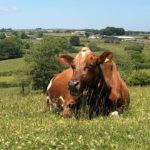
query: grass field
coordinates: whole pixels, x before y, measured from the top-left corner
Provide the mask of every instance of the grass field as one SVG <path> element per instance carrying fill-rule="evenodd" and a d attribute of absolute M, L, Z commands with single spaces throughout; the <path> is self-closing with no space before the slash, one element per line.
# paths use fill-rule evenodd
<path fill-rule="evenodd" d="M 98 150 L 102 149 L 111 150 L 150 150 L 150 96 L 149 92 L 150 90 L 150 86 L 140 87 L 129 87 L 131 98 L 131 103 L 129 109 L 122 115 L 118 117 L 106 117 L 100 116 L 91 120 L 84 118 L 77 119 L 73 118 L 67 119 L 62 117 L 61 114 L 53 113 L 43 113 L 42 111 L 45 105 L 46 100 L 46 96 L 39 91 L 34 91 L 26 92 L 30 89 L 25 88 L 25 93 L 29 94 L 22 97 L 21 90 L 18 86 L 19 81 L 23 78 L 25 78 L 22 73 L 26 66 L 23 58 L 19 59 L 14 59 L 10 60 L 0 61 L 0 150 L 17 150 L 21 149 L 26 150 L 43 150 L 54 149 L 61 150 L 65 149 L 70 150 Z M 124 52 L 124 47 L 131 43 L 111 44 L 113 43 L 106 44 L 101 40 L 90 40 L 97 43 L 101 47 L 112 51 L 116 54 L 120 56 L 126 57 L 127 55 L 125 51 Z M 146 57 L 149 58 L 150 51 L 150 45 L 146 44 L 143 52 Z M 146 69 L 142 70 L 150 74 L 150 70 Z M 83 43 L 85 39 L 82 39 Z M 102 52 L 98 52 L 99 55 Z"/>
<path fill-rule="evenodd" d="M 76 120 L 75 118 L 69 119 L 65 119 L 61 117 L 61 115 L 49 113 L 44 113 L 40 111 L 44 108 L 45 100 L 45 95 L 38 93 L 32 93 L 27 96 L 21 96 L 17 88 L 9 88 L 5 89 L 1 88 L 0 93 L 1 97 L 0 98 L 0 149 L 27 149 L 25 150 L 34 149 L 68 149 L 72 150 L 87 149 L 116 149 L 121 150 L 132 149 L 149 150 L 150 148 L 150 107 L 150 94 L 149 96 L 150 87 L 130 87 L 131 98 L 131 102 L 129 110 L 125 112 L 122 116 L 118 117 L 98 117 L 91 120 L 83 119 Z"/>
<path fill-rule="evenodd" d="M 17 72 L 21 70 L 22 70 L 22 69 L 24 66 L 25 65 L 23 60 L 25 60 L 23 58 L 19 58 L 17 59 L 13 59 L 2 61 L 0 61 L 0 74 L 5 74 L 3 73 L 7 74 L 8 72 L 8 74 Z"/>

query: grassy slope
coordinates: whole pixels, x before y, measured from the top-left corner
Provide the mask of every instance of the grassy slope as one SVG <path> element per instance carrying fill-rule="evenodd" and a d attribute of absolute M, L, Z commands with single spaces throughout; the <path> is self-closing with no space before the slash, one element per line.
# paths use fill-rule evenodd
<path fill-rule="evenodd" d="M 0 61 L 0 73 L 15 72 L 19 71 L 20 70 L 24 67 L 24 61 L 23 60 L 25 59 L 21 58 L 17 58 L 19 59 L 13 59 L 2 61 Z"/>
<path fill-rule="evenodd" d="M 12 87 L 17 86 L 20 78 L 19 75 L 20 77 L 21 72 L 25 67 L 25 65 L 24 58 L 20 58 L 16 59 L 12 59 L 8 60 L 0 61 L 0 87 Z"/>
<path fill-rule="evenodd" d="M 129 110 L 125 112 L 123 116 L 117 117 L 99 117 L 92 120 L 80 119 L 79 120 L 73 119 L 63 119 L 60 115 L 48 113 L 44 113 L 40 112 L 44 105 L 45 101 L 45 95 L 39 94 L 33 94 L 23 97 L 18 93 L 18 89 L 13 88 L 7 89 L 1 89 L 0 92 L 1 97 L 0 98 L 0 149 L 49 149 L 47 148 L 56 149 L 68 149 L 73 150 L 78 149 L 122 149 L 141 149 L 146 150 L 150 149 L 150 108 L 149 110 L 150 102 L 150 94 L 149 96 L 150 87 L 130 87 L 131 99 L 131 104 Z"/>
<path fill-rule="evenodd" d="M 150 107 L 149 109 L 150 103 L 150 94 L 149 96 L 150 87 L 130 87 L 131 99 L 131 103 L 129 111 L 125 112 L 123 116 L 115 118 L 99 117 L 92 120 L 80 119 L 81 120 L 69 119 L 63 119 L 60 115 L 48 113 L 41 113 L 40 111 L 45 103 L 45 95 L 39 94 L 33 94 L 23 97 L 19 94 L 20 90 L 19 88 L 0 88 L 0 149 L 50 149 L 48 148 L 57 149 L 116 149 L 150 149 Z M 14 59 L 12 60 L 0 61 L 0 74 L 5 74 L 0 76 L 0 82 L 5 82 L 9 84 L 16 83 L 16 73 L 17 73 L 24 68 L 24 63 L 23 59 Z M 113 51 L 120 55 L 127 55 L 123 50 L 127 43 L 121 44 L 108 44 L 104 43 L 100 40 L 97 40 L 98 45 L 103 48 Z M 148 58 L 150 53 L 150 46 L 146 44 L 144 52 Z M 9 74 L 9 76 L 5 76 Z"/>

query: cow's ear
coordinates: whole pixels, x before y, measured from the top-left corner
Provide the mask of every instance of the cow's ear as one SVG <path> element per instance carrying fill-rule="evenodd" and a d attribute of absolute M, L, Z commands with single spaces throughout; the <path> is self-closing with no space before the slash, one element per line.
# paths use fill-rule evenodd
<path fill-rule="evenodd" d="M 113 56 L 113 53 L 109 51 L 107 51 L 103 53 L 99 56 L 98 63 L 105 63 L 112 60 Z"/>
<path fill-rule="evenodd" d="M 62 64 L 66 65 L 70 65 L 72 62 L 74 58 L 68 55 L 62 55 L 58 57 L 58 61 Z"/>

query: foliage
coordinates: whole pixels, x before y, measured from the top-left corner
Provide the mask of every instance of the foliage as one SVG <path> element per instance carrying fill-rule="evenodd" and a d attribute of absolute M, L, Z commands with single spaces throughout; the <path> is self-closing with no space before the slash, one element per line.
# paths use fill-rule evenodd
<path fill-rule="evenodd" d="M 104 41 L 104 43 L 111 43 L 120 44 L 120 41 L 114 38 L 111 38 L 107 39 L 107 37 Z"/>
<path fill-rule="evenodd" d="M 13 33 L 11 34 L 17 37 L 19 37 L 19 32 L 18 31 L 14 31 L 14 30 L 10 33 Z"/>
<path fill-rule="evenodd" d="M 135 51 L 129 53 L 129 54 L 133 64 L 133 68 L 136 69 L 141 69 L 139 68 L 142 63 L 144 63 L 144 58 L 143 54 L 142 54 L 138 52 L 133 52 Z"/>
<path fill-rule="evenodd" d="M 143 67 L 147 65 L 146 60 L 142 52 L 141 51 L 137 51 L 131 50 L 130 51 L 126 51 L 128 52 L 128 56 L 129 56 L 132 63 L 132 68 L 137 70 L 140 69 L 145 68 Z"/>
<path fill-rule="evenodd" d="M 95 29 L 85 29 L 86 33 L 86 34 L 91 33 L 95 34 L 99 34 L 99 30 Z"/>
<path fill-rule="evenodd" d="M 29 35 L 34 35 L 36 32 L 34 30 L 30 30 L 32 31 L 29 31 Z"/>
<path fill-rule="evenodd" d="M 141 51 L 144 49 L 144 44 L 140 44 L 136 43 L 129 46 L 127 46 L 123 49 L 127 51 L 129 50 L 142 52 Z"/>
<path fill-rule="evenodd" d="M 26 59 L 27 63 L 28 61 L 30 65 L 30 70 L 29 70 L 33 84 L 33 87 L 36 89 L 41 89 L 45 90 L 49 82 L 53 75 L 60 71 L 62 68 L 62 66 L 58 63 L 57 58 L 59 54 L 69 49 L 69 45 L 68 41 L 64 38 L 58 37 L 50 37 L 46 36 L 41 42 L 41 43 L 37 48 L 33 49 Z"/>
<path fill-rule="evenodd" d="M 28 39 L 28 37 L 26 33 L 25 32 L 21 32 L 21 36 L 20 34 L 21 39 Z"/>
<path fill-rule="evenodd" d="M 43 32 L 42 31 L 38 31 L 37 33 L 37 37 L 40 38 L 44 37 L 43 36 Z"/>
<path fill-rule="evenodd" d="M 143 35 L 143 39 L 149 39 L 149 36 L 145 35 L 144 37 Z"/>
<path fill-rule="evenodd" d="M 129 56 L 125 57 L 122 55 L 115 54 L 114 57 L 115 58 L 113 58 L 116 63 L 117 67 L 119 70 L 119 71 L 123 71 L 128 73 L 132 72 L 133 68 L 133 65 L 131 60 Z"/>
<path fill-rule="evenodd" d="M 23 56 L 23 44 L 21 40 L 15 37 L 11 37 L 9 38 L 5 38 L 7 39 L 0 40 L 0 60 L 12 58 L 18 58 Z"/>
<path fill-rule="evenodd" d="M 5 39 L 6 37 L 5 33 L 0 33 L 0 39 Z"/>
<path fill-rule="evenodd" d="M 146 62 L 144 59 L 144 63 L 139 63 L 138 65 L 138 69 L 150 69 L 150 61 Z"/>
<path fill-rule="evenodd" d="M 74 47 L 70 47 L 69 51 L 67 52 L 72 53 L 77 53 L 79 51 Z"/>
<path fill-rule="evenodd" d="M 70 38 L 70 44 L 73 46 L 80 46 L 80 38 L 77 36 L 73 36 L 71 37 Z"/>
<path fill-rule="evenodd" d="M 142 86 L 146 85 L 150 85 L 150 74 L 147 73 L 143 71 L 133 71 L 130 75 L 126 80 L 128 85 L 133 86 L 134 85 L 138 85 Z"/>
<path fill-rule="evenodd" d="M 132 62 L 133 68 L 133 69 L 137 69 L 135 70 L 143 68 L 143 64 L 145 67 L 145 60 L 144 56 L 142 52 L 144 49 L 144 44 L 135 43 L 131 45 L 125 47 L 124 50 L 127 51 L 128 54 Z"/>
<path fill-rule="evenodd" d="M 131 86 L 135 85 L 139 85 L 141 86 L 146 85 L 150 85 L 150 77 L 149 73 L 139 70 L 143 67 L 144 68 L 145 66 L 143 65 L 148 65 L 148 64 L 143 62 L 145 61 L 143 54 L 134 51 L 127 56 L 129 57 L 124 58 L 124 57 L 119 55 L 115 55 L 115 58 L 114 58 L 122 78 L 126 81 L 127 84 Z M 150 65 L 149 66 L 150 68 Z"/>
<path fill-rule="evenodd" d="M 101 49 L 101 48 L 97 46 L 97 43 L 93 41 L 94 42 L 90 42 L 88 45 L 88 47 L 92 49 L 94 52 L 102 50 Z"/>
<path fill-rule="evenodd" d="M 29 42 L 27 42 L 23 45 L 25 45 L 25 49 L 30 49 L 30 47 L 31 47 Z"/>
<path fill-rule="evenodd" d="M 24 41 L 23 45 L 24 43 L 24 48 L 28 50 L 31 49 L 32 45 L 33 47 L 33 42 L 28 40 Z"/>
<path fill-rule="evenodd" d="M 125 30 L 122 28 L 111 27 L 107 27 L 104 29 L 100 30 L 100 34 L 105 35 L 124 35 L 125 34 Z"/>
<path fill-rule="evenodd" d="M 150 32 L 144 31 L 126 31 L 126 33 L 125 31 L 126 35 L 139 35 L 143 34 L 147 35 L 150 34 Z"/>

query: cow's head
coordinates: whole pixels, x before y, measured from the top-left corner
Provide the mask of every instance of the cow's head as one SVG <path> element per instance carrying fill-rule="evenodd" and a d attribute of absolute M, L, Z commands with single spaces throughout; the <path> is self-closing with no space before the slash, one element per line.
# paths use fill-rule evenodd
<path fill-rule="evenodd" d="M 110 52 L 105 52 L 100 56 L 95 55 L 89 48 L 85 47 L 84 47 L 75 58 L 72 57 L 67 55 L 63 55 L 59 57 L 59 61 L 64 64 L 67 64 L 71 66 L 73 70 L 73 75 L 71 79 L 68 83 L 71 95 L 78 96 L 81 94 L 86 87 L 90 88 L 94 88 L 96 87 L 98 82 L 101 77 L 101 73 L 100 64 L 107 63 L 111 62 L 112 57 L 112 53 Z M 110 69 L 110 73 L 108 70 L 107 73 L 108 75 L 111 74 L 111 67 Z M 109 63 L 107 66 L 109 67 Z M 103 67 L 102 68 L 103 70 Z"/>
<path fill-rule="evenodd" d="M 96 65 L 96 61 L 98 57 L 89 49 L 90 48 L 84 47 L 75 58 L 71 57 L 72 56 L 64 55 L 60 56 L 59 59 L 63 64 L 67 64 L 71 66 L 73 70 L 73 75 L 71 79 L 68 83 L 69 88 L 72 95 L 77 96 L 81 93 L 82 93 L 86 86 L 90 87 L 94 86 L 94 82 L 95 84 L 97 80 L 95 77 L 99 70 L 97 64 Z"/>

